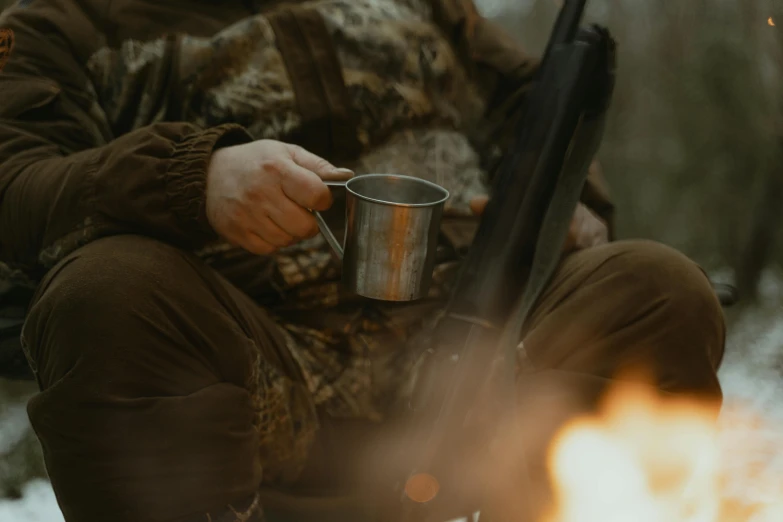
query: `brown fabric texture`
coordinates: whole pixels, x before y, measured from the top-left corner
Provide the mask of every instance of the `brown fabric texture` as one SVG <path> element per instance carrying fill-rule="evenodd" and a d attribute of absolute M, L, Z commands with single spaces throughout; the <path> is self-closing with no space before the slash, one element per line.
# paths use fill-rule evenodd
<path fill-rule="evenodd" d="M 344 473 L 362 474 L 363 452 L 373 447 L 373 439 L 335 436 L 319 441 L 324 406 L 343 414 L 325 422 L 382 422 L 383 410 L 368 403 L 356 404 L 356 397 L 377 395 L 379 385 L 387 398 L 404 385 L 408 374 L 404 367 L 390 366 L 381 352 L 362 359 L 378 375 L 389 373 L 386 379 L 321 382 L 298 362 L 318 355 L 323 348 L 290 342 L 285 326 L 195 257 L 159 242 L 138 236 L 119 236 L 95 241 L 73 253 L 50 272 L 40 289 L 24 330 L 24 343 L 43 392 L 30 402 L 29 415 L 42 444 L 57 496 L 69 522 L 173 520 L 215 510 L 253 495 L 259 487 L 327 487 Z M 527 375 L 520 385 L 553 378 L 578 388 L 585 401 L 600 394 L 624 366 L 643 364 L 651 370 L 656 385 L 666 392 L 721 398 L 716 373 L 723 352 L 724 328 L 720 307 L 705 276 L 689 259 L 666 247 L 648 242 L 619 242 L 576 253 L 566 258 L 535 311 L 524 338 Z M 381 330 L 361 335 L 383 339 L 389 332 Z"/>

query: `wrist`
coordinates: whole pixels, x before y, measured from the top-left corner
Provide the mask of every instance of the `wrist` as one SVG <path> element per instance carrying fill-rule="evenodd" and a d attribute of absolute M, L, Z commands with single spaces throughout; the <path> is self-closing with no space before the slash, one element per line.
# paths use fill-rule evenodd
<path fill-rule="evenodd" d="M 194 243 L 199 246 L 218 238 L 208 221 L 206 209 L 206 196 L 209 168 L 215 153 L 227 147 L 252 141 L 252 137 L 239 125 L 221 125 L 187 136 L 176 145 L 172 154 L 172 164 L 165 175 L 166 190 L 172 212 L 181 223 L 184 229 L 189 231 Z"/>

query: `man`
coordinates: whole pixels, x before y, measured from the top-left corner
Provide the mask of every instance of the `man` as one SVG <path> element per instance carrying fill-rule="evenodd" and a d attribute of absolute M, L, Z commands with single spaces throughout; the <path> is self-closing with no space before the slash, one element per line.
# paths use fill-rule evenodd
<path fill-rule="evenodd" d="M 400 397 L 414 359 L 406 343 L 439 308 L 463 242 L 448 229 L 449 219 L 481 211 L 485 169 L 506 143 L 507 106 L 522 95 L 536 65 L 463 0 L 325 0 L 306 3 L 227 0 L 24 0 L 4 14 L 0 25 L 16 36 L 0 81 L 0 260 L 38 285 L 21 340 L 42 392 L 29 403 L 29 416 L 42 445 L 57 498 L 68 522 L 117 521 L 261 520 L 262 507 L 275 503 L 274 491 L 305 490 L 353 465 L 361 443 Z M 590 179 L 561 266 L 529 323 L 523 342 L 539 377 L 572 381 L 586 395 L 599 393 L 626 366 L 643 362 L 663 391 L 720 398 L 716 372 L 723 350 L 723 323 L 719 305 L 699 268 L 677 252 L 650 242 L 609 242 L 612 207 L 596 178 Z M 339 227 L 341 209 L 322 181 L 347 177 L 336 165 L 361 173 L 385 170 L 431 178 L 452 191 L 444 222 L 445 236 L 431 298 L 402 306 L 367 301 L 341 291 L 338 271 L 307 209 L 332 210 L 329 219 Z"/>

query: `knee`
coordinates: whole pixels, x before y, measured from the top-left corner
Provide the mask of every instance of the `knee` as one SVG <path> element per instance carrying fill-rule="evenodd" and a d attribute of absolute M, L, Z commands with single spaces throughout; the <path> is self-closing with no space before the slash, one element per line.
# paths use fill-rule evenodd
<path fill-rule="evenodd" d="M 532 321 L 532 327 L 525 340 L 528 356 L 540 367 L 574 371 L 612 380 L 620 374 L 642 373 L 662 390 L 720 397 L 720 388 L 716 373 L 723 352 L 725 331 L 722 311 L 707 277 L 696 264 L 674 249 L 650 241 L 620 241 L 578 252 L 566 258 Z"/>
<path fill-rule="evenodd" d="M 666 341 L 683 347 L 683 351 L 696 351 L 701 354 L 705 351 L 711 365 L 717 370 L 723 355 L 725 331 L 724 317 L 720 303 L 707 276 L 696 263 L 675 249 L 653 241 L 620 241 L 609 246 L 614 250 L 605 265 L 610 277 L 625 282 L 625 291 L 621 293 L 627 297 L 621 305 L 654 318 L 650 323 L 660 329 L 656 336 L 663 337 L 669 335 Z"/>
<path fill-rule="evenodd" d="M 44 328 L 52 324 L 63 333 L 75 334 L 82 329 L 79 325 L 89 325 L 85 332 L 98 332 L 106 321 L 120 328 L 125 318 L 142 310 L 161 306 L 155 301 L 167 295 L 176 300 L 177 286 L 175 282 L 187 268 L 186 254 L 168 245 L 141 236 L 116 236 L 95 241 L 79 249 L 64 259 L 47 274 L 36 292 L 28 318 L 29 325 Z"/>
<path fill-rule="evenodd" d="M 117 236 L 96 241 L 81 248 L 63 260 L 47 274 L 36 293 L 23 330 L 23 343 L 30 363 L 43 388 L 54 383 L 78 364 L 99 366 L 106 376 L 133 368 L 154 374 L 151 364 L 155 347 L 168 346 L 168 357 L 183 359 L 186 343 L 176 326 L 178 313 L 189 299 L 187 293 L 188 285 L 181 282 L 190 268 L 185 253 L 157 241 L 136 236 Z"/>
<path fill-rule="evenodd" d="M 619 278 L 628 280 L 635 296 L 648 302 L 653 301 L 664 303 L 665 313 L 692 320 L 694 324 L 709 323 L 717 321 L 722 324 L 723 318 L 720 304 L 708 278 L 702 269 L 692 260 L 680 252 L 668 246 L 652 241 L 637 240 L 616 242 L 610 246 L 613 251 L 606 261 L 606 267 Z"/>

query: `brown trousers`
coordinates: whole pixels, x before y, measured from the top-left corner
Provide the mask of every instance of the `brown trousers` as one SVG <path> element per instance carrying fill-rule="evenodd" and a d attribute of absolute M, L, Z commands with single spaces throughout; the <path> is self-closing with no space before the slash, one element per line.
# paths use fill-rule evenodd
<path fill-rule="evenodd" d="M 248 297 L 192 255 L 152 240 L 134 236 L 117 236 L 96 241 L 71 254 L 49 273 L 40 287 L 24 328 L 23 343 L 42 390 L 29 404 L 29 414 L 44 451 L 47 468 L 67 522 L 125 522 L 207 520 L 261 520 L 241 515 L 252 511 L 263 475 L 263 461 L 259 458 L 257 407 L 248 386 L 256 349 L 284 369 L 289 362 L 281 352 L 280 336 L 265 312 Z M 662 390 L 721 398 L 716 372 L 724 350 L 724 324 L 721 309 L 704 274 L 693 262 L 671 249 L 652 242 L 617 242 L 567 256 L 538 305 L 523 340 L 539 381 L 550 379 L 572 382 L 587 395 L 597 396 L 625 366 L 644 363 Z M 339 453 L 324 439 L 315 444 L 312 468 L 331 469 L 360 452 L 348 450 Z M 342 446 L 355 447 L 347 431 Z"/>

